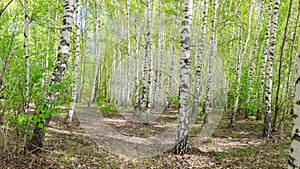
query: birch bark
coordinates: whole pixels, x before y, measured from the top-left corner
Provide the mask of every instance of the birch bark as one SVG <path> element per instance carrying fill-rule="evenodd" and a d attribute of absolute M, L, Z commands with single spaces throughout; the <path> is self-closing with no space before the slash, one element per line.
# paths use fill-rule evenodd
<path fill-rule="evenodd" d="M 191 37 L 190 37 L 192 17 L 192 13 L 193 1 L 191 0 L 185 0 L 183 6 L 182 28 L 181 35 L 181 49 L 180 72 L 180 84 L 179 91 L 180 105 L 178 121 L 178 132 L 176 136 L 176 140 L 175 149 L 174 147 L 175 154 L 184 154 L 187 152 L 188 146 L 188 131 L 189 133 L 188 119 L 190 103 L 189 99 L 190 95 L 189 88 L 190 90 L 190 77 L 189 79 L 190 73 L 190 41 Z"/>
<path fill-rule="evenodd" d="M 80 19 L 80 15 L 81 7 L 80 0 L 77 0 L 76 15 L 76 36 L 74 60 L 74 71 L 72 85 L 72 100 L 68 116 L 68 122 L 71 123 L 72 121 L 75 109 L 75 106 L 77 98 L 77 89 L 78 71 L 78 64 L 80 45 L 80 25 L 81 27 Z"/>

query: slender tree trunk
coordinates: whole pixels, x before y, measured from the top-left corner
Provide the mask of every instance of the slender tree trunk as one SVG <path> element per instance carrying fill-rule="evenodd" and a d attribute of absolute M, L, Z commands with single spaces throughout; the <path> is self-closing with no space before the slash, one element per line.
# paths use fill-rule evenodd
<path fill-rule="evenodd" d="M 153 90 L 153 82 L 152 84 L 153 79 L 153 75 L 152 70 L 153 66 L 152 59 L 152 2 L 153 4 L 152 0 L 147 0 L 147 30 L 146 37 L 145 54 L 145 58 L 147 58 L 148 64 L 148 83 L 147 81 L 148 89 L 148 94 L 145 99 L 146 99 L 145 105 L 146 109 L 146 119 L 145 123 L 149 124 L 149 119 L 151 111 L 152 104 L 153 102 L 152 98 Z"/>
<path fill-rule="evenodd" d="M 60 84 L 62 79 L 64 75 L 65 70 L 67 67 L 67 63 L 70 55 L 71 37 L 73 18 L 74 9 L 74 5 L 73 0 L 64 0 L 64 9 L 63 24 L 61 36 L 60 41 L 59 49 L 55 66 L 52 76 L 50 80 L 50 87 L 56 86 L 56 85 Z M 33 136 L 28 146 L 29 146 L 30 151 L 36 147 L 42 148 L 44 144 L 44 140 L 45 134 L 44 130 L 39 126 L 42 125 L 46 125 L 48 124 L 50 120 L 51 114 L 47 118 L 41 119 L 41 122 L 36 123 L 34 127 Z M 46 102 L 46 107 L 52 110 L 53 106 L 54 105 L 50 104 L 50 103 L 57 100 L 58 97 L 60 93 L 60 89 L 57 89 L 49 92 L 48 95 Z"/>
<path fill-rule="evenodd" d="M 54 31 L 54 36 L 53 34 L 54 42 L 53 50 L 55 54 L 56 57 L 58 54 L 58 50 L 56 46 L 57 45 L 56 40 L 57 42 L 56 38 L 57 40 L 57 32 L 55 28 Z M 58 10 L 58 6 L 59 2 L 58 1 L 60 0 L 56 0 L 56 4 L 54 18 L 54 23 L 56 23 L 58 19 L 57 18 L 58 12 L 56 12 L 60 10 Z"/>
<path fill-rule="evenodd" d="M 198 107 L 200 103 L 199 96 L 201 84 L 202 66 L 202 61 L 204 57 L 204 52 L 206 44 L 206 31 L 207 27 L 208 9 L 208 0 L 205 0 L 204 3 L 203 17 L 202 30 L 200 42 L 200 45 L 199 52 L 197 52 L 198 58 L 197 56 L 198 60 L 195 77 L 196 78 L 196 82 L 194 90 L 194 94 L 192 112 L 191 116 L 193 120 L 194 119 L 198 112 Z"/>
<path fill-rule="evenodd" d="M 42 84 L 44 87 L 45 83 L 48 85 L 49 79 L 49 70 L 48 72 L 49 66 L 49 45 L 46 45 L 46 51 L 45 66 L 46 69 L 44 73 L 45 78 L 43 80 L 43 84 Z M 51 17 L 50 19 L 51 13 L 50 14 L 51 6 L 50 8 L 50 3 L 48 0 L 48 16 L 49 14 L 48 18 L 50 21 Z M 50 42 L 50 29 L 48 29 L 47 32 L 47 42 Z"/>
<path fill-rule="evenodd" d="M 29 24 L 28 7 L 28 0 L 25 0 L 24 2 L 25 10 L 24 8 L 25 16 L 24 33 L 24 50 L 26 65 L 26 71 L 25 88 L 25 107 L 26 121 L 28 120 L 29 108 L 29 89 L 30 71 L 30 63 L 28 51 L 28 42 Z M 25 145 L 27 144 L 27 129 L 26 129 L 23 140 Z M 26 146 L 24 146 L 22 148 L 24 152 L 26 147 Z"/>
<path fill-rule="evenodd" d="M 81 71 L 79 87 L 79 94 L 78 101 L 82 101 L 84 87 L 85 73 L 86 51 L 86 41 L 87 35 L 88 21 L 87 17 L 85 17 L 84 28 L 82 35 L 82 48 L 81 65 Z M 87 11 L 88 7 L 88 3 L 86 3 L 86 6 L 85 8 Z M 85 16 L 87 16 L 87 12 L 86 11 Z M 83 23 L 83 21 L 80 22 Z"/>
<path fill-rule="evenodd" d="M 189 99 L 190 95 L 190 76 L 190 41 L 191 37 L 190 34 L 191 30 L 192 14 L 193 1 L 191 0 L 185 0 L 183 6 L 182 28 L 181 35 L 181 50 L 180 73 L 180 85 L 179 89 L 180 105 L 178 121 L 178 132 L 176 137 L 176 141 L 175 148 L 174 147 L 175 154 L 181 154 L 181 155 L 186 153 L 188 148 L 188 131 L 189 133 L 188 119 L 190 103 Z"/>
<path fill-rule="evenodd" d="M 158 84 L 159 72 L 161 71 L 160 64 L 162 61 L 163 55 L 162 50 L 163 52 L 163 47 L 162 42 L 164 30 L 163 24 L 164 22 L 164 15 L 162 12 L 162 3 L 164 2 L 159 2 L 159 10 L 160 12 L 158 24 L 158 39 L 157 46 L 156 63 L 156 67 L 155 72 L 153 92 L 152 96 L 153 104 L 152 106 L 155 107 L 158 103 L 158 98 L 157 100 L 159 93 Z"/>
<path fill-rule="evenodd" d="M 176 38 L 174 36 L 174 47 L 175 49 L 173 49 L 173 45 L 171 42 L 170 45 L 169 54 L 168 65 L 169 69 L 168 70 L 169 72 L 173 72 L 174 68 L 174 61 L 176 49 Z M 172 73 L 168 74 L 168 77 L 166 89 L 166 102 L 165 111 L 170 105 L 170 98 L 171 92 L 172 78 L 172 74 L 170 74 Z"/>
<path fill-rule="evenodd" d="M 119 42 L 118 47 L 118 60 L 117 58 L 118 62 L 117 73 L 117 77 L 116 81 L 121 82 L 122 76 L 121 78 L 122 71 L 121 62 L 122 64 L 121 60 L 122 56 L 121 46 L 121 42 Z M 122 91 L 123 93 L 121 86 L 119 85 L 117 85 L 117 90 L 116 97 L 117 95 L 116 103 L 117 105 L 121 105 L 123 100 L 122 99 Z"/>
<path fill-rule="evenodd" d="M 145 51 L 144 57 L 142 63 L 143 70 L 142 71 L 142 91 L 141 96 L 142 94 L 141 101 L 141 105 L 140 110 L 144 111 L 146 108 L 147 91 L 147 83 L 146 79 L 147 65 L 147 49 L 146 45 L 147 47 L 146 43 L 145 46 L 144 53 Z"/>
<path fill-rule="evenodd" d="M 265 38 L 264 53 L 264 57 L 262 65 L 261 74 L 261 84 L 259 92 L 259 101 L 256 119 L 259 120 L 261 119 L 261 115 L 263 110 L 262 105 L 263 107 L 264 97 L 265 96 L 264 93 L 265 86 L 266 74 L 266 66 L 269 53 L 269 41 L 271 25 L 272 9 L 272 0 L 269 1 L 268 9 L 268 13 L 267 28 Z"/>
<path fill-rule="evenodd" d="M 205 111 L 204 122 L 202 123 L 207 124 L 209 124 L 208 117 L 208 113 L 210 108 L 211 96 L 211 92 L 213 69 L 213 57 L 215 56 L 216 50 L 216 43 L 217 45 L 215 38 L 215 32 L 217 13 L 217 0 L 214 0 L 213 9 L 213 17 L 211 31 L 210 39 L 211 43 L 208 59 L 208 69 L 206 87 L 204 109 Z"/>
<path fill-rule="evenodd" d="M 293 100 L 289 94 L 290 88 L 291 77 L 293 61 L 294 59 L 293 55 L 294 47 L 298 25 L 300 14 L 300 1 L 298 1 L 298 10 L 297 14 L 296 23 L 294 29 L 294 31 L 292 31 L 292 35 L 291 36 L 293 37 L 291 42 L 290 49 L 290 56 L 288 64 L 289 64 L 287 80 L 286 93 L 285 101 L 286 103 L 284 110 L 283 115 L 280 121 L 280 125 L 279 125 L 281 130 L 280 133 L 282 141 L 284 138 L 284 131 L 285 119 L 291 104 L 290 104 Z"/>
<path fill-rule="evenodd" d="M 140 82 L 139 77 L 139 33 L 137 21 L 137 17 L 135 17 L 135 34 L 136 32 L 135 41 L 135 68 L 136 72 L 135 87 L 135 99 L 134 110 L 136 115 L 138 115 L 139 114 L 138 109 L 139 104 L 140 100 L 139 91 L 139 80 Z"/>
<path fill-rule="evenodd" d="M 298 49 L 296 59 L 296 88 L 295 95 L 294 114 L 294 123 L 292 133 L 292 141 L 290 151 L 290 158 L 288 162 L 288 167 L 289 169 L 300 168 L 300 35 L 298 38 Z"/>
<path fill-rule="evenodd" d="M 77 0 L 76 17 L 76 39 L 75 46 L 74 63 L 74 70 L 72 86 L 72 100 L 71 105 L 68 116 L 68 122 L 71 123 L 72 121 L 75 109 L 75 106 L 77 98 L 77 89 L 78 71 L 78 64 L 80 45 L 80 25 L 81 27 L 80 18 L 80 9 L 81 7 L 80 0 Z"/>
<path fill-rule="evenodd" d="M 100 54 L 99 39 L 99 19 L 98 4 L 99 3 L 95 2 L 95 36 L 94 34 L 95 40 L 95 65 L 94 78 L 92 86 L 92 91 L 90 99 L 90 104 L 95 103 L 96 99 L 96 87 L 99 77 L 100 58 Z"/>
<path fill-rule="evenodd" d="M 241 6 L 241 0 L 240 0 L 238 6 L 237 14 L 238 26 L 238 36 L 239 42 L 238 49 L 236 52 L 237 57 L 236 66 L 236 94 L 234 102 L 234 108 L 230 123 L 231 126 L 234 122 L 235 124 L 236 116 L 238 111 L 239 101 L 240 81 L 241 81 L 242 63 L 242 59 L 241 55 L 242 49 L 242 23 Z"/>
<path fill-rule="evenodd" d="M 284 34 L 280 50 L 279 64 L 278 67 L 278 73 L 277 78 L 278 76 L 277 87 L 276 92 L 275 105 L 274 117 L 272 123 L 272 128 L 275 129 L 275 128 L 277 121 L 279 110 L 279 94 L 281 82 L 282 66 L 284 50 L 285 44 L 287 37 L 289 22 L 291 14 L 291 9 L 293 4 L 293 0 L 290 0 L 289 9 L 285 27 Z"/>
<path fill-rule="evenodd" d="M 278 20 L 278 16 L 280 4 L 280 0 L 275 0 L 274 8 L 273 19 L 272 24 L 273 22 L 272 28 L 269 53 L 268 62 L 268 67 L 266 75 L 267 76 L 266 91 L 266 108 L 263 133 L 264 138 L 269 138 L 271 133 L 271 115 L 272 109 L 271 111 L 272 92 L 272 85 L 273 69 L 273 65 L 274 53 L 276 41 L 277 30 Z"/>
<path fill-rule="evenodd" d="M 257 17 L 256 25 L 258 25 L 257 31 L 255 37 L 255 41 L 253 49 L 252 47 L 250 52 L 251 54 L 251 64 L 249 74 L 249 89 L 248 91 L 246 104 L 247 106 L 246 114 L 245 118 L 248 118 L 249 112 L 249 108 L 251 96 L 251 93 L 253 89 L 253 76 L 256 62 L 255 64 L 255 61 L 256 57 L 259 43 L 259 39 L 261 31 L 262 26 L 262 22 L 264 18 L 264 12 L 265 0 L 263 0 L 261 3 L 261 7 L 259 13 Z"/>
<path fill-rule="evenodd" d="M 239 22 L 240 44 L 239 49 L 240 49 L 237 55 L 238 55 L 237 60 L 237 87 L 236 91 L 237 93 L 235 102 L 234 106 L 233 115 L 230 124 L 236 123 L 235 122 L 239 106 L 240 92 L 241 84 L 242 66 L 244 60 L 245 54 L 246 56 L 247 47 L 250 37 L 251 30 L 251 26 L 252 8 L 252 2 L 250 2 L 248 17 L 248 28 L 247 37 L 244 44 L 244 48 L 242 50 L 242 39 L 241 41 L 242 35 L 242 19 L 243 18 L 239 18 L 240 24 Z M 240 17 L 241 17 L 240 12 L 240 3 L 239 5 L 239 13 Z M 241 54 L 240 52 L 241 50 Z"/>
<path fill-rule="evenodd" d="M 126 91 L 127 95 L 126 97 L 126 101 L 125 101 L 128 106 L 130 103 L 130 82 L 131 78 L 130 74 L 131 64 L 131 49 L 130 26 L 130 0 L 127 0 L 126 7 L 126 12 L 127 28 L 127 48 L 128 46 L 127 50 L 128 54 L 127 53 L 128 58 L 127 67 L 127 87 Z"/>

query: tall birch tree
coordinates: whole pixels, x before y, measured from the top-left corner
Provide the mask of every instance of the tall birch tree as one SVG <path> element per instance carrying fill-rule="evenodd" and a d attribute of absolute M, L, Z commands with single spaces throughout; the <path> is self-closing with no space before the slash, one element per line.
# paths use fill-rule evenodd
<path fill-rule="evenodd" d="M 25 0 L 24 3 L 25 20 L 24 29 L 24 50 L 26 66 L 26 71 L 25 88 L 25 108 L 26 120 L 28 119 L 29 109 L 29 89 L 30 71 L 30 63 L 28 51 L 28 42 L 29 24 L 28 7 L 28 0 Z M 27 143 L 27 134 L 25 131 L 24 140 L 24 145 L 28 144 Z"/>
<path fill-rule="evenodd" d="M 130 73 L 131 65 L 131 40 L 130 35 L 131 37 L 130 32 L 130 0 L 127 0 L 126 3 L 126 12 L 127 28 L 127 53 L 128 51 L 127 55 L 128 59 L 127 57 L 127 87 L 126 91 L 127 93 L 126 97 L 126 101 L 125 101 L 128 106 L 130 102 L 130 81 L 131 77 L 130 75 L 131 71 Z"/>
<path fill-rule="evenodd" d="M 259 39 L 262 27 L 262 25 L 264 17 L 265 0 L 262 0 L 261 5 L 259 12 L 258 16 L 257 14 L 256 24 L 258 27 L 255 35 L 255 39 L 254 46 L 252 47 L 250 52 L 251 56 L 251 63 L 249 73 L 249 88 L 247 96 L 246 105 L 247 107 L 246 118 L 248 118 L 249 108 L 251 96 L 251 93 L 253 89 L 253 78 L 255 66 L 255 61 L 257 53 L 259 43 Z"/>
<path fill-rule="evenodd" d="M 185 0 L 183 6 L 182 28 L 181 35 L 181 49 L 180 72 L 180 81 L 179 94 L 180 104 L 178 120 L 178 132 L 176 136 L 176 141 L 174 150 L 175 154 L 184 154 L 187 152 L 188 146 L 188 131 L 189 133 L 188 119 L 190 103 L 189 96 L 190 98 L 190 76 L 190 41 L 191 37 L 190 33 L 191 31 L 192 13 L 193 1 L 191 0 Z"/>
<path fill-rule="evenodd" d="M 274 117 L 272 123 L 272 128 L 275 129 L 277 120 L 278 119 L 279 107 L 279 94 L 281 83 L 281 76 L 283 72 L 282 73 L 282 69 L 284 50 L 285 44 L 287 40 L 287 36 L 289 24 L 291 13 L 292 6 L 293 4 L 293 0 L 290 0 L 288 13 L 287 16 L 286 23 L 284 31 L 284 35 L 282 41 L 281 47 L 280 48 L 280 52 L 278 68 L 278 72 L 277 76 L 278 78 L 276 91 L 275 104 Z"/>
<path fill-rule="evenodd" d="M 290 151 L 289 159 L 288 164 L 288 168 L 291 169 L 300 168 L 300 35 L 298 38 L 298 49 L 296 57 L 296 88 L 295 95 L 294 114 L 294 123 L 292 133 L 292 141 Z"/>
<path fill-rule="evenodd" d="M 204 124 L 208 124 L 208 114 L 210 106 L 211 98 L 211 92 L 213 69 L 213 58 L 215 55 L 216 51 L 216 43 L 217 45 L 215 38 L 216 18 L 217 20 L 217 0 L 214 0 L 213 7 L 213 16 L 211 29 L 210 40 L 211 45 L 210 48 L 208 59 L 208 67 L 207 78 L 205 96 L 205 103 L 204 107 L 205 113 L 204 120 Z"/>
<path fill-rule="evenodd" d="M 261 85 L 259 91 L 259 99 L 257 113 L 256 119 L 259 120 L 261 119 L 261 116 L 263 109 L 264 95 L 265 97 L 263 90 L 264 92 L 265 87 L 266 71 L 266 66 L 269 53 L 269 49 L 270 33 L 271 26 L 272 10 L 272 0 L 269 0 L 268 9 L 267 27 L 267 29 L 265 35 L 264 55 L 261 71 L 261 77 L 260 81 Z"/>
<path fill-rule="evenodd" d="M 69 59 L 70 55 L 71 37 L 71 36 L 73 21 L 74 5 L 73 0 L 64 0 L 64 11 L 61 36 L 60 39 L 60 43 L 58 51 L 57 59 L 55 63 L 55 67 L 52 76 L 50 80 L 50 87 L 52 87 L 56 90 L 50 90 L 47 97 L 46 103 L 46 107 L 50 109 L 54 108 L 52 107 L 54 106 L 50 103 L 56 101 L 60 93 L 60 90 L 56 87 L 54 87 L 61 83 L 65 71 L 67 67 L 67 63 Z M 42 148 L 44 144 L 45 131 L 39 126 L 42 125 L 47 125 L 49 122 L 51 115 L 51 114 L 46 117 L 47 118 L 42 118 L 41 121 L 36 123 L 34 127 L 33 136 L 30 141 L 28 145 L 30 150 L 32 150 L 36 147 Z"/>
<path fill-rule="evenodd" d="M 153 0 L 147 0 L 147 33 L 146 46 L 147 50 L 144 52 L 147 53 L 148 59 L 148 89 L 149 93 L 148 94 L 146 114 L 146 123 L 149 123 L 149 117 L 150 115 L 153 102 L 152 98 L 153 94 L 153 65 L 152 40 L 152 16 Z"/>
<path fill-rule="evenodd" d="M 271 115 L 272 109 L 271 111 L 272 93 L 272 86 L 273 80 L 272 82 L 273 72 L 273 63 L 275 51 L 276 39 L 278 23 L 278 16 L 280 4 L 280 0 L 275 0 L 273 17 L 272 24 L 272 28 L 271 35 L 269 52 L 268 61 L 268 68 L 266 72 L 267 81 L 266 86 L 266 109 L 264 123 L 263 135 L 265 138 L 269 138 L 271 133 Z"/>
<path fill-rule="evenodd" d="M 198 110 L 199 102 L 199 96 L 201 84 L 202 64 L 203 64 L 204 52 L 206 44 L 206 35 L 208 12 L 208 0 L 206 0 L 204 1 L 203 20 L 203 24 L 202 22 L 200 45 L 199 52 L 197 52 L 197 56 L 198 60 L 197 65 L 195 76 L 196 80 L 196 82 L 194 90 L 194 95 L 192 111 L 192 117 L 197 114 Z"/>
<path fill-rule="evenodd" d="M 81 27 L 80 19 L 80 15 L 81 7 L 80 0 L 77 0 L 76 15 L 76 36 L 74 60 L 74 71 L 72 85 L 72 100 L 68 116 L 68 122 L 71 123 L 72 121 L 75 109 L 75 105 L 77 100 L 77 89 L 78 71 L 78 62 L 79 58 L 80 42 L 80 25 Z"/>
<path fill-rule="evenodd" d="M 98 1 L 95 1 L 95 31 L 94 36 L 95 54 L 95 69 L 94 74 L 92 87 L 90 101 L 89 105 L 90 104 L 94 103 L 96 98 L 96 87 L 99 77 L 99 73 L 100 59 L 100 55 L 99 38 L 99 16 Z"/>

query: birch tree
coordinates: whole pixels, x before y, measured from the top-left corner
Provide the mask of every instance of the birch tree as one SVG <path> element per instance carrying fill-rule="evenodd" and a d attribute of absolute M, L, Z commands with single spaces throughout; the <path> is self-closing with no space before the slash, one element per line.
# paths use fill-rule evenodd
<path fill-rule="evenodd" d="M 64 0 L 64 14 L 63 18 L 62 29 L 59 48 L 56 62 L 55 63 L 55 67 L 52 76 L 50 80 L 50 87 L 53 87 L 61 83 L 65 70 L 67 67 L 67 63 L 70 55 L 71 37 L 73 18 L 74 9 L 74 5 L 73 0 Z M 33 136 L 28 145 L 30 150 L 34 149 L 36 147 L 42 148 L 44 144 L 44 140 L 45 134 L 44 130 L 39 126 L 42 125 L 47 125 L 49 122 L 51 115 L 50 113 L 49 117 L 41 119 L 41 122 L 37 122 L 34 127 Z M 51 102 L 56 101 L 60 93 L 59 89 L 55 88 L 55 90 L 50 90 L 47 97 L 46 103 L 46 107 L 52 110 L 53 106 Z"/>
<path fill-rule="evenodd" d="M 131 61 L 131 49 L 130 26 L 130 0 L 127 0 L 126 3 L 126 12 L 127 28 L 127 53 L 128 51 L 127 58 L 128 56 L 127 61 L 127 86 L 126 93 L 127 91 L 126 100 L 126 104 L 128 105 L 130 102 L 130 81 L 131 75 L 130 77 Z"/>
<path fill-rule="evenodd" d="M 153 104 L 154 108 L 157 104 L 158 103 L 158 99 L 160 91 L 158 84 L 159 76 L 159 72 L 162 72 L 160 63 L 162 63 L 163 53 L 163 45 L 164 27 L 163 25 L 164 21 L 164 15 L 162 12 L 162 6 L 163 2 L 159 2 L 159 13 L 158 30 L 157 46 L 156 63 L 156 67 L 155 72 L 153 92 L 151 100 L 153 100 Z"/>
<path fill-rule="evenodd" d="M 192 13 L 193 1 L 191 0 L 185 0 L 183 6 L 182 28 L 181 35 L 181 49 L 180 72 L 180 82 L 179 93 L 180 104 L 178 120 L 178 132 L 176 136 L 176 141 L 174 150 L 176 155 L 177 154 L 184 154 L 187 152 L 188 146 L 188 135 L 189 129 L 188 122 L 188 118 L 190 103 L 189 99 L 190 95 L 189 91 L 190 87 L 190 77 L 189 79 L 190 73 L 190 41 L 191 37 L 190 33 L 191 31 Z"/>
<path fill-rule="evenodd" d="M 298 49 L 296 57 L 296 88 L 295 95 L 294 114 L 294 121 L 292 133 L 292 141 L 290 151 L 289 159 L 288 164 L 288 168 L 291 169 L 300 168 L 300 35 L 298 38 Z"/>
<path fill-rule="evenodd" d="M 29 109 L 29 89 L 30 71 L 30 63 L 28 51 L 28 42 L 29 24 L 28 7 L 28 0 L 25 0 L 24 6 L 25 6 L 24 10 L 25 14 L 24 34 L 24 50 L 26 65 L 26 71 L 25 88 L 25 108 L 26 120 L 28 119 Z M 27 134 L 25 131 L 24 140 L 24 145 L 28 144 L 27 143 Z"/>
<path fill-rule="evenodd" d="M 282 141 L 284 138 L 284 132 L 285 122 L 286 116 L 288 112 L 288 108 L 289 109 L 291 104 L 293 103 L 293 99 L 292 98 L 290 93 L 289 95 L 290 87 L 292 86 L 290 86 L 292 79 L 291 75 L 293 70 L 292 67 L 294 59 L 293 55 L 294 47 L 297 31 L 298 24 L 300 16 L 300 1 L 298 1 L 298 9 L 295 26 L 292 32 L 292 38 L 293 36 L 290 46 L 289 58 L 288 65 L 289 63 L 288 72 L 286 90 L 286 96 L 282 98 L 285 98 L 286 106 L 285 104 L 283 115 L 280 121 L 280 133 Z"/>
<path fill-rule="evenodd" d="M 92 88 L 90 100 L 90 104 L 94 103 L 96 98 L 96 87 L 99 77 L 99 70 L 100 62 L 100 58 L 99 35 L 99 20 L 98 3 L 99 2 L 95 1 L 95 32 L 94 36 L 95 54 L 95 68 L 93 80 Z"/>
<path fill-rule="evenodd" d="M 213 64 L 213 57 L 215 56 L 216 50 L 215 52 L 216 46 L 215 35 L 215 31 L 217 15 L 217 0 L 214 0 L 213 7 L 213 16 L 211 29 L 210 42 L 211 44 L 208 59 L 208 67 L 207 78 L 205 96 L 205 103 L 204 107 L 205 113 L 204 120 L 204 124 L 208 124 L 208 114 L 210 106 L 211 92 L 212 81 L 213 67 L 212 62 Z"/>
<path fill-rule="evenodd" d="M 135 38 L 135 68 L 136 72 L 135 87 L 135 98 L 134 111 L 137 116 L 138 114 L 138 108 L 140 100 L 139 89 L 139 33 L 137 21 L 137 17 L 135 17 L 135 35 L 136 33 Z"/>
<path fill-rule="evenodd" d="M 261 119 L 261 115 L 263 110 L 262 109 L 263 104 L 264 100 L 264 92 L 263 92 L 265 87 L 266 71 L 266 66 L 269 53 L 269 41 L 271 25 L 272 9 L 272 0 L 269 1 L 268 10 L 267 27 L 266 33 L 265 36 L 264 54 L 264 56 L 261 71 L 261 77 L 260 81 L 261 85 L 259 91 L 259 98 L 257 114 L 256 119 L 259 120 Z"/>
<path fill-rule="evenodd" d="M 263 135 L 265 138 L 269 138 L 270 137 L 271 129 L 271 114 L 272 110 L 271 109 L 272 93 L 272 89 L 273 65 L 274 53 L 275 48 L 277 31 L 278 21 L 278 16 L 280 4 L 280 0 L 275 0 L 273 18 L 272 23 L 272 27 L 270 44 L 268 62 L 268 68 L 266 74 L 267 78 L 266 89 L 266 108 L 264 124 Z"/>
<path fill-rule="evenodd" d="M 201 84 L 202 64 L 204 55 L 204 51 L 206 44 L 206 35 L 208 12 L 208 0 L 206 0 L 204 1 L 203 20 L 201 34 L 200 45 L 199 52 L 197 52 L 198 57 L 197 55 L 198 61 L 195 75 L 196 81 L 196 82 L 194 90 L 194 95 L 192 111 L 192 117 L 197 114 L 198 110 L 199 102 L 199 96 Z"/>
<path fill-rule="evenodd" d="M 279 110 L 279 94 L 281 82 L 282 69 L 284 50 L 285 44 L 287 40 L 287 36 L 289 24 L 290 17 L 291 15 L 291 11 L 293 3 L 293 0 L 290 0 L 288 13 L 286 21 L 285 29 L 284 30 L 284 34 L 282 42 L 280 49 L 280 54 L 278 68 L 278 72 L 277 77 L 278 77 L 276 93 L 275 104 L 274 117 L 272 123 L 272 128 L 275 129 L 278 116 Z"/>
<path fill-rule="evenodd" d="M 72 85 L 72 100 L 71 105 L 68 116 L 68 122 L 71 123 L 73 118 L 75 108 L 75 104 L 77 99 L 77 89 L 78 71 L 78 64 L 80 45 L 80 25 L 81 27 L 80 18 L 80 9 L 81 7 L 80 0 L 77 0 L 76 15 L 76 39 L 75 46 L 74 63 L 74 71 Z"/>
<path fill-rule="evenodd" d="M 145 52 L 148 57 L 148 82 L 149 92 L 147 102 L 146 119 L 146 123 L 149 123 L 149 117 L 150 115 L 153 102 L 152 98 L 153 92 L 153 73 L 152 48 L 152 15 L 153 1 L 151 0 L 147 0 L 147 33 L 146 46 L 147 50 L 145 50 Z"/>
<path fill-rule="evenodd" d="M 82 101 L 83 92 L 84 88 L 85 73 L 86 51 L 86 40 L 87 36 L 88 20 L 86 19 L 85 18 L 84 27 L 82 40 L 83 39 L 81 59 L 81 71 L 79 87 L 79 94 L 78 101 Z M 88 9 L 88 4 L 87 2 L 85 8 Z M 87 12 L 85 12 L 85 16 L 87 16 Z M 83 23 L 82 20 L 81 23 Z"/>
<path fill-rule="evenodd" d="M 245 54 L 246 56 L 247 47 L 250 37 L 251 30 L 251 26 L 252 8 L 252 2 L 250 2 L 248 17 L 248 27 L 247 36 L 244 44 L 244 48 L 242 50 L 242 19 L 243 18 L 239 18 L 239 38 L 240 44 L 239 48 L 240 52 L 237 52 L 237 88 L 236 90 L 237 94 L 236 99 L 234 105 L 233 115 L 231 120 L 231 124 L 233 124 L 235 121 L 239 105 L 240 93 L 241 84 L 242 66 L 244 60 Z M 240 10 L 241 1 L 240 0 L 239 7 L 239 13 L 240 17 L 241 17 L 240 12 L 241 8 Z"/>
<path fill-rule="evenodd" d="M 249 73 L 249 88 L 247 96 L 246 105 L 247 107 L 246 118 L 248 118 L 249 108 L 251 96 L 251 93 L 253 89 L 253 77 L 255 66 L 255 61 L 257 53 L 259 43 L 259 39 L 262 27 L 262 22 L 264 18 L 264 12 L 265 0 L 263 0 L 261 3 L 261 5 L 259 13 L 257 16 L 256 26 L 257 24 L 258 26 L 255 36 L 255 40 L 254 45 L 251 49 L 250 54 L 251 52 L 251 63 Z"/>

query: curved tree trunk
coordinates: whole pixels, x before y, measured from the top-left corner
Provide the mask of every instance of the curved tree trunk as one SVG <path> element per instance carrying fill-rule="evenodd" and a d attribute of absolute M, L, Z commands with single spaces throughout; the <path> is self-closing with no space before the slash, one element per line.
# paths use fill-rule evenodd
<path fill-rule="evenodd" d="M 60 84 L 64 75 L 65 69 L 66 69 L 70 54 L 71 38 L 72 27 L 73 21 L 74 5 L 73 0 L 64 0 L 64 9 L 63 24 L 59 48 L 54 70 L 52 76 L 50 80 L 50 87 Z M 30 150 L 32 150 L 36 147 L 42 148 L 44 144 L 44 140 L 45 134 L 44 130 L 39 126 L 42 125 L 47 125 L 49 122 L 51 115 L 51 113 L 48 118 L 41 119 L 41 122 L 36 123 L 34 127 L 33 136 L 28 145 Z M 54 108 L 53 107 L 50 103 L 57 100 L 58 97 L 60 93 L 60 89 L 57 89 L 53 91 L 49 91 L 46 102 L 46 107 L 50 109 Z"/>
<path fill-rule="evenodd" d="M 280 53 L 278 69 L 278 73 L 277 78 L 278 76 L 277 87 L 276 92 L 275 105 L 274 117 L 272 123 L 272 129 L 276 130 L 275 129 L 276 125 L 279 111 L 279 94 L 281 82 L 282 67 L 284 51 L 285 44 L 287 40 L 287 37 L 289 22 L 291 14 L 291 9 L 293 4 L 293 0 L 290 0 L 289 8 L 288 13 L 288 14 L 285 27 L 284 34 L 281 47 L 280 49 Z"/>
<path fill-rule="evenodd" d="M 293 101 L 293 100 L 290 94 L 289 96 L 291 78 L 292 70 L 293 72 L 292 67 L 294 59 L 293 55 L 294 47 L 297 31 L 300 14 L 300 1 L 298 1 L 298 9 L 295 26 L 293 31 L 292 32 L 292 38 L 293 36 L 290 46 L 290 50 L 289 55 L 290 53 L 289 60 L 288 64 L 289 64 L 287 80 L 286 91 L 285 101 L 286 103 L 283 114 L 282 118 L 281 118 L 279 126 L 280 126 L 280 134 L 282 141 L 284 138 L 284 129 L 286 117 L 287 114 L 291 104 Z"/>

